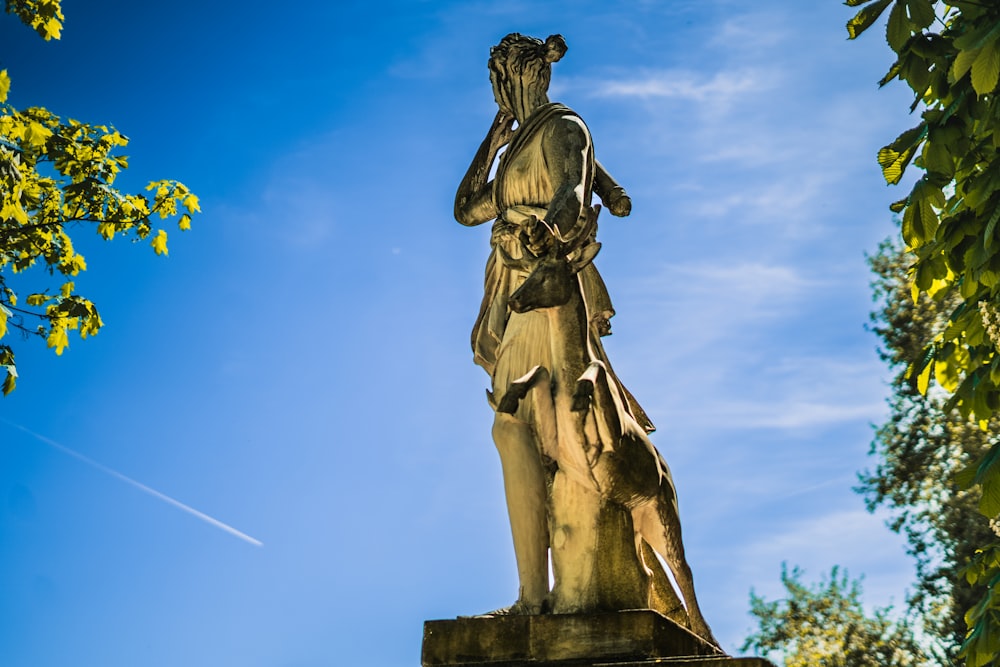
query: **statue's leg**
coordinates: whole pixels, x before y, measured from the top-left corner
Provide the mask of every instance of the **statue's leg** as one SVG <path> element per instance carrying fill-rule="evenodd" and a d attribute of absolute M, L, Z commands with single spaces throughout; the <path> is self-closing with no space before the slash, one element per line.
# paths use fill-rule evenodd
<path fill-rule="evenodd" d="M 519 603 L 528 613 L 539 613 L 548 592 L 548 535 L 546 513 L 546 486 L 545 475 L 534 433 L 531 426 L 507 414 L 497 413 L 493 427 L 493 437 L 501 459 L 507 505 L 520 584 Z"/>
<path fill-rule="evenodd" d="M 598 541 L 597 536 L 597 524 L 602 502 L 598 494 L 573 480 L 565 471 L 560 469 L 555 473 L 551 495 L 551 541 L 553 568 L 555 583 L 552 593 L 552 610 L 556 613 L 574 613 L 586 611 L 594 611 L 597 605 L 597 594 L 595 576 Z"/>

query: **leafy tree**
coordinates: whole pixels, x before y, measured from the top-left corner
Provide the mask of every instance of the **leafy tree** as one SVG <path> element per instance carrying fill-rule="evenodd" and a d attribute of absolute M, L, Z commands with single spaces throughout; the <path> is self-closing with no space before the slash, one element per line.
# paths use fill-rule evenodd
<path fill-rule="evenodd" d="M 770 602 L 751 592 L 751 614 L 757 618 L 760 628 L 745 641 L 742 650 L 751 650 L 761 655 L 780 653 L 786 667 L 914 667 L 927 664 L 927 658 L 905 620 L 892 620 L 890 608 L 876 609 L 871 617 L 865 613 L 862 603 L 862 588 L 860 580 L 851 580 L 836 567 L 818 585 L 808 586 L 801 582 L 802 573 L 797 567 L 790 572 L 783 565 L 781 578 L 787 597 Z"/>
<path fill-rule="evenodd" d="M 978 547 L 994 538 L 987 519 L 978 512 L 980 494 L 977 489 L 962 489 L 955 481 L 955 474 L 986 453 L 1000 422 L 993 418 L 985 432 L 954 409 L 946 409 L 950 395 L 930 377 L 928 390 L 921 392 L 908 368 L 924 354 L 924 347 L 948 326 L 949 315 L 961 302 L 960 294 L 950 293 L 937 300 L 921 293 L 914 303 L 910 269 L 915 257 L 887 240 L 869 261 L 875 276 L 872 287 L 880 308 L 871 315 L 873 330 L 881 339 L 880 357 L 894 370 L 889 420 L 876 431 L 871 453 L 879 460 L 874 470 L 862 472 L 859 490 L 865 496 L 869 511 L 881 505 L 893 511 L 892 529 L 905 535 L 917 568 L 917 582 L 909 601 L 913 613 L 920 617 L 926 637 L 932 642 L 939 665 L 954 665 L 966 634 L 965 611 L 975 604 L 977 593 L 961 573 L 968 567 Z"/>
<path fill-rule="evenodd" d="M 923 354 L 926 343 L 948 325 L 948 317 L 960 298 L 956 295 L 938 301 L 922 293 L 914 303 L 910 268 L 915 258 L 889 240 L 868 260 L 874 273 L 873 295 L 879 306 L 871 315 L 872 329 L 881 339 L 880 356 L 894 371 L 889 419 L 876 431 L 871 453 L 877 460 L 876 469 L 862 472 L 857 492 L 864 494 L 869 510 L 886 506 L 894 515 L 889 527 L 904 534 L 916 563 L 917 583 L 909 598 L 909 618 L 919 629 L 925 651 L 920 664 L 955 665 L 966 634 L 965 610 L 975 604 L 977 593 L 963 573 L 971 567 L 977 547 L 992 537 L 989 521 L 978 512 L 979 490 L 962 488 L 954 482 L 955 474 L 989 449 L 992 436 L 961 416 L 957 409 L 945 410 L 950 395 L 930 378 L 931 387 L 924 393 L 918 390 L 915 377 L 907 372 L 912 362 Z M 841 627 L 844 608 L 854 596 L 844 577 L 838 584 L 836 574 L 812 593 L 827 595 L 828 601 L 812 601 L 810 623 L 783 623 L 789 612 L 802 607 L 766 603 L 752 595 L 752 613 L 757 616 L 762 630 L 748 640 L 746 648 L 787 649 L 792 646 L 810 646 L 809 654 L 823 653 L 827 664 L 865 664 L 850 661 L 850 646 L 820 642 L 826 630 L 815 636 L 816 628 Z M 782 575 L 791 600 L 808 599 L 796 573 Z M 856 622 L 877 629 L 887 616 L 878 614 Z M 768 637 L 769 645 L 760 644 L 760 637 Z M 991 433 L 998 424 L 991 422 Z"/>
<path fill-rule="evenodd" d="M 1000 406 L 1000 247 L 997 237 L 1000 220 L 1000 98 L 996 91 L 1000 76 L 1000 3 L 982 0 L 845 0 L 850 7 L 865 5 L 846 25 L 851 39 L 873 26 L 888 9 L 885 37 L 897 58 L 880 84 L 900 79 L 914 91 L 913 111 L 920 110 L 920 122 L 877 153 L 887 183 L 898 184 L 911 162 L 923 172 L 906 197 L 891 205 L 892 210 L 902 214 L 902 239 L 916 258 L 911 269 L 914 293 L 922 292 L 944 304 L 953 299 L 958 305 L 948 314 L 948 324 L 929 341 L 909 370 L 919 391 L 928 393 L 932 373 L 938 386 L 950 394 L 944 410 L 956 407 L 964 418 L 973 417 L 988 431 Z M 1000 663 L 1000 542 L 984 543 L 964 574 L 969 582 L 986 589 L 966 616 L 969 630 L 961 652 L 970 667 Z M 990 519 L 1000 516 L 1000 445 L 998 441 L 958 478 L 964 485 L 980 485 L 979 510 Z"/>
<path fill-rule="evenodd" d="M 40 106 L 17 110 L 6 101 L 12 83 L 6 69 L 0 72 L 0 368 L 3 372 L 2 392 L 6 395 L 14 389 L 17 374 L 13 349 L 7 342 L 15 330 L 26 336 L 41 336 L 58 355 L 69 345 L 69 332 L 76 330 L 83 339 L 98 332 L 103 323 L 94 302 L 77 293 L 73 278 L 86 269 L 85 258 L 75 250 L 70 233 L 90 227 L 107 241 L 121 234 L 137 240 L 149 238 L 155 254 L 167 255 L 167 232 L 153 223 L 179 215 L 177 222 L 181 230 L 189 229 L 192 215 L 200 210 L 197 197 L 179 182 L 168 180 L 153 181 L 145 188 L 151 195 L 125 193 L 113 187 L 116 178 L 128 165 L 127 156 L 116 154 L 129 140 L 112 127 L 63 119 Z M 5 9 L 48 40 L 59 38 L 63 20 L 60 0 L 5 0 Z M 34 268 L 38 286 L 22 296 L 9 276 Z"/>

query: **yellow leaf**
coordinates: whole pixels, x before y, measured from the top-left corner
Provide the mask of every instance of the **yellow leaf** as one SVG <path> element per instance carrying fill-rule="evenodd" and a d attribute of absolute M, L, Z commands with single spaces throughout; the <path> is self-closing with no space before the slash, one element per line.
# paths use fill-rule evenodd
<path fill-rule="evenodd" d="M 935 279 L 927 291 L 928 295 L 933 298 L 936 298 L 938 294 L 952 286 L 955 280 L 955 275 L 949 268 L 945 277 L 940 279 Z"/>
<path fill-rule="evenodd" d="M 938 384 L 944 388 L 947 392 L 953 392 L 957 389 L 959 382 L 959 378 L 953 366 L 945 361 L 938 360 L 934 362 L 934 377 Z"/>
<path fill-rule="evenodd" d="M 63 351 L 69 344 L 68 336 L 65 328 L 58 323 L 52 325 L 53 326 L 47 338 L 47 344 L 49 348 L 54 348 L 57 355 L 61 355 Z"/>
<path fill-rule="evenodd" d="M 167 242 L 167 233 L 161 229 L 152 240 L 151 245 L 157 255 L 168 255 Z"/>
<path fill-rule="evenodd" d="M 189 213 L 201 212 L 200 209 L 198 197 L 193 194 L 189 194 L 183 199 L 182 203 Z"/>
<path fill-rule="evenodd" d="M 10 79 L 6 69 L 0 71 L 0 103 L 5 102 L 9 92 L 10 84 Z"/>
<path fill-rule="evenodd" d="M 67 281 L 62 285 L 61 290 L 62 295 L 65 299 L 71 295 L 75 286 L 73 281 Z"/>
<path fill-rule="evenodd" d="M 45 30 L 46 34 L 45 39 L 47 40 L 51 38 L 60 39 L 60 34 L 62 26 L 61 22 L 55 18 L 50 18 L 45 25 Z"/>
<path fill-rule="evenodd" d="M 927 365 L 917 378 L 917 387 L 920 393 L 926 395 L 929 384 L 933 364 L 927 364 Z"/>
<path fill-rule="evenodd" d="M 0 305 L 0 340 L 6 335 L 7 329 L 7 319 L 10 312 L 4 307 Z"/>
<path fill-rule="evenodd" d="M 30 121 L 26 129 L 25 135 L 25 139 L 30 145 L 38 147 L 44 147 L 46 140 L 52 135 L 52 131 L 36 121 Z"/>
<path fill-rule="evenodd" d="M 15 202 L 10 214 L 20 225 L 27 225 L 29 221 L 27 213 L 24 209 L 20 202 Z"/>
<path fill-rule="evenodd" d="M 91 315 L 84 320 L 81 330 L 81 337 L 85 339 L 90 335 L 96 335 L 101 327 L 103 326 L 103 322 L 96 310 L 93 310 Z"/>
<path fill-rule="evenodd" d="M 70 259 L 68 268 L 69 274 L 74 276 L 78 275 L 81 271 L 85 271 L 87 267 L 86 264 L 85 259 L 82 255 L 76 254 Z"/>
<path fill-rule="evenodd" d="M 181 230 L 184 231 L 190 230 L 191 226 L 191 216 L 188 214 L 183 214 L 179 220 L 178 225 Z"/>

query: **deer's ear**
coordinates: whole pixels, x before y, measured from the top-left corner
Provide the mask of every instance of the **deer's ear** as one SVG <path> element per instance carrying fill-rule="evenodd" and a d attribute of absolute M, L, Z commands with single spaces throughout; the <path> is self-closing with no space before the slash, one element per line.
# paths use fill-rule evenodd
<path fill-rule="evenodd" d="M 573 273 L 577 273 L 584 268 L 587 264 L 591 263 L 598 253 L 601 248 L 601 243 L 597 242 L 593 242 L 585 246 L 581 249 L 579 257 L 573 260 L 572 265 L 572 269 Z"/>

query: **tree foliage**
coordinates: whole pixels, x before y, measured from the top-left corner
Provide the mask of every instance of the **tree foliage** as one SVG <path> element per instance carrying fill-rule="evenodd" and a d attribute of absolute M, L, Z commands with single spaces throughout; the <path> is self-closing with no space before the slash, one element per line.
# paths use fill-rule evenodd
<path fill-rule="evenodd" d="M 86 269 L 86 260 L 75 248 L 70 234 L 89 227 L 108 240 L 120 235 L 137 240 L 148 239 L 156 255 L 167 255 L 167 234 L 155 221 L 176 217 L 181 230 L 189 229 L 192 215 L 200 210 L 197 197 L 179 182 L 170 180 L 153 181 L 145 188 L 149 194 L 124 192 L 114 187 L 115 179 L 128 165 L 127 157 L 117 152 L 128 144 L 128 139 L 112 127 L 64 119 L 41 107 L 15 108 L 7 102 L 11 81 L 6 69 L 0 72 L 0 370 L 4 371 L 2 389 L 4 395 L 14 390 L 17 374 L 13 349 L 8 343 L 13 333 L 43 337 L 58 355 L 69 345 L 69 332 L 76 330 L 83 339 L 98 332 L 103 323 L 94 303 L 76 291 L 74 278 Z M 63 18 L 60 0 L 5 0 L 5 9 L 47 39 L 59 39 Z M 26 291 L 15 289 L 10 275 L 35 270 L 38 288 Z"/>
<path fill-rule="evenodd" d="M 965 611 L 974 605 L 978 594 L 962 574 L 975 555 L 976 549 L 994 537 L 987 519 L 978 512 L 980 493 L 976 488 L 961 488 L 955 481 L 956 474 L 983 456 L 988 450 L 1000 423 L 993 417 L 986 432 L 954 410 L 945 409 L 950 395 L 931 377 L 923 393 L 908 369 L 924 352 L 925 345 L 948 326 L 949 315 L 961 302 L 961 296 L 952 292 L 937 300 L 921 293 L 914 303 L 910 270 L 914 257 L 889 241 L 869 261 L 875 276 L 872 287 L 880 308 L 871 314 L 873 330 L 881 339 L 880 356 L 894 371 L 889 419 L 876 432 L 871 452 L 877 459 L 876 469 L 863 472 L 858 490 L 864 494 L 869 510 L 885 506 L 894 516 L 890 527 L 906 535 L 909 553 L 916 559 L 917 581 L 909 600 L 912 612 L 920 618 L 926 636 L 933 644 L 939 665 L 954 665 L 966 634 Z"/>
<path fill-rule="evenodd" d="M 927 658 L 905 620 L 897 621 L 892 618 L 890 608 L 876 609 L 872 615 L 865 614 L 862 602 L 862 588 L 860 580 L 851 580 L 836 567 L 819 584 L 808 586 L 801 582 L 802 573 L 797 567 L 790 572 L 783 565 L 781 577 L 787 596 L 770 602 L 751 592 L 751 614 L 757 618 L 759 630 L 749 636 L 742 648 L 761 655 L 778 654 L 783 658 L 785 667 L 914 667 L 927 664 Z"/>
<path fill-rule="evenodd" d="M 958 305 L 949 313 L 947 324 L 926 345 L 908 370 L 920 392 L 928 392 L 932 373 L 937 385 L 950 394 L 945 410 L 956 407 L 964 418 L 973 417 L 985 431 L 1000 408 L 1000 192 L 1000 97 L 996 91 L 1000 75 L 1000 3 L 982 0 L 845 0 L 850 7 L 864 5 L 846 25 L 852 39 L 875 24 L 888 10 L 885 37 L 897 58 L 880 84 L 903 80 L 914 93 L 913 111 L 920 110 L 920 122 L 879 151 L 878 160 L 887 183 L 898 184 L 911 162 L 923 172 L 906 197 L 891 205 L 892 210 L 902 214 L 902 239 L 915 258 L 911 269 L 914 293 L 923 292 L 943 304 L 953 300 Z M 968 571 L 967 576 L 985 590 L 968 615 L 969 628 L 962 654 L 970 667 L 1000 663 L 1000 567 L 985 564 L 983 570 Z M 982 488 L 978 509 L 989 518 L 1000 516 L 1000 443 L 995 443 L 958 480 Z M 997 547 L 985 544 L 977 558 L 989 560 Z"/>

